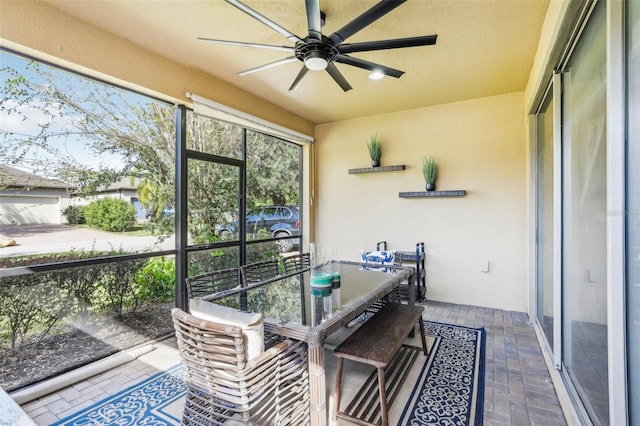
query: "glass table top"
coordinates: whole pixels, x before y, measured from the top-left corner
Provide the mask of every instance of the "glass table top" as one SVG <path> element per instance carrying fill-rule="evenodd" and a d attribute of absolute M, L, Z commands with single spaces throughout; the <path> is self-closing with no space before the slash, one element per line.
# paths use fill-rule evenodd
<path fill-rule="evenodd" d="M 327 295 L 327 291 L 314 286 L 312 291 L 311 280 L 312 270 L 306 270 L 300 273 L 281 277 L 241 289 L 237 289 L 209 300 L 218 304 L 246 311 L 262 313 L 264 317 L 311 327 L 319 325 L 328 318 L 323 318 L 318 312 L 326 307 L 325 301 L 331 300 L 330 307 L 331 317 L 338 315 L 343 311 L 357 304 L 385 286 L 392 288 L 394 283 L 405 279 L 410 273 L 404 268 L 400 268 L 389 265 L 382 268 L 374 268 L 353 262 L 337 262 L 340 278 L 340 286 L 339 293 L 331 289 L 331 295 Z"/>

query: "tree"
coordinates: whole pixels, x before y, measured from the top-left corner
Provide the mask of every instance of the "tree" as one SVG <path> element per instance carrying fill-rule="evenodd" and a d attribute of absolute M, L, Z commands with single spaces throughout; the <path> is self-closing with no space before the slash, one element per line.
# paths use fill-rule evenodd
<path fill-rule="evenodd" d="M 297 204 L 299 200 L 299 150 L 294 144 L 285 142 L 271 136 L 254 132 L 248 132 L 248 150 L 250 154 L 247 159 L 247 186 L 248 198 L 256 203 L 279 205 L 292 204 Z"/>
<path fill-rule="evenodd" d="M 157 216 L 163 209 L 174 205 L 175 181 L 175 110 L 173 106 L 106 84 L 65 72 L 27 60 L 24 66 L 0 68 L 3 84 L 0 90 L 0 113 L 7 118 L 3 123 L 19 122 L 23 125 L 0 129 L 0 157 L 6 163 L 28 167 L 34 173 L 61 180 L 77 187 L 79 195 L 91 195 L 123 177 L 138 178 L 144 183 L 137 189 L 142 203 Z M 298 180 L 299 148 L 269 136 L 254 132 L 247 132 L 247 205 L 296 203 L 299 197 Z M 216 226 L 233 217 L 238 205 L 237 197 L 239 178 L 236 168 L 192 159 L 188 166 L 189 207 L 191 232 L 207 241 L 211 240 Z M 241 129 L 236 126 L 188 113 L 188 149 L 239 159 L 242 155 Z M 88 152 L 83 158 L 78 152 Z"/>
<path fill-rule="evenodd" d="M 5 162 L 29 168 L 33 173 L 61 180 L 76 187 L 78 195 L 94 195 L 97 190 L 127 176 L 145 179 L 162 187 L 173 188 L 173 169 L 175 154 L 173 107 L 145 97 L 134 95 L 112 86 L 53 69 L 30 60 L 21 70 L 7 67 L 0 69 L 4 82 L 0 90 L 0 111 L 6 118 L 0 133 L 3 142 L 0 148 L 0 156 Z M 173 202 L 173 190 L 162 193 L 168 200 Z M 10 125 L 17 121 L 22 124 L 17 130 Z"/>

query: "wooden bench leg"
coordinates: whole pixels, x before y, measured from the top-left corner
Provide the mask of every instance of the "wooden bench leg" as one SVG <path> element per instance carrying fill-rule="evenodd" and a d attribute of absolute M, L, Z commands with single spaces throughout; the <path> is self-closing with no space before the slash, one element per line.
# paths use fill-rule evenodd
<path fill-rule="evenodd" d="M 340 398 L 341 386 L 342 378 L 343 362 L 343 358 L 338 358 L 337 361 L 336 376 L 335 381 L 334 400 L 333 421 L 336 422 L 337 420 L 337 413 L 339 412 Z"/>
<path fill-rule="evenodd" d="M 388 426 L 388 421 L 387 404 L 385 386 L 386 386 L 385 379 L 385 368 L 377 368 L 378 374 L 379 390 L 381 417 L 381 422 L 382 426 Z"/>
<path fill-rule="evenodd" d="M 423 353 L 426 357 L 428 353 L 427 347 L 425 334 L 424 325 L 422 318 L 419 319 L 419 324 L 421 336 L 423 351 Z"/>

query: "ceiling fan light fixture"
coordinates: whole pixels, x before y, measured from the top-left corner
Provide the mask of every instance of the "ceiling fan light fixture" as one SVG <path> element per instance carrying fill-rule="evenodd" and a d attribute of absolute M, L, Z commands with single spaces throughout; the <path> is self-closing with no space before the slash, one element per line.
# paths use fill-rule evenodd
<path fill-rule="evenodd" d="M 384 78 L 385 74 L 379 70 L 375 70 L 369 74 L 368 78 L 372 80 L 379 80 L 383 78 Z"/>
<path fill-rule="evenodd" d="M 310 55 L 304 59 L 305 66 L 310 70 L 317 71 L 325 70 L 328 66 L 328 62 L 326 58 L 314 55 Z"/>
<path fill-rule="evenodd" d="M 320 0 L 305 0 L 308 35 L 300 37 L 243 3 L 244 0 L 225 0 L 232 6 L 285 37 L 290 42 L 295 43 L 295 47 L 214 39 L 197 37 L 201 40 L 219 44 L 280 50 L 295 54 L 283 59 L 243 71 L 237 75 L 244 75 L 298 60 L 304 64 L 289 90 L 295 90 L 309 70 L 316 71 L 326 70 L 332 79 L 346 92 L 352 88 L 334 63 L 338 63 L 355 67 L 370 71 L 369 79 L 378 80 L 387 77 L 400 78 L 405 72 L 348 55 L 352 53 L 425 46 L 436 44 L 437 35 L 410 37 L 350 43 L 345 43 L 345 40 L 369 26 L 405 2 L 407 0 L 381 0 L 345 25 L 328 36 L 322 33 L 326 16 L 320 9 Z"/>

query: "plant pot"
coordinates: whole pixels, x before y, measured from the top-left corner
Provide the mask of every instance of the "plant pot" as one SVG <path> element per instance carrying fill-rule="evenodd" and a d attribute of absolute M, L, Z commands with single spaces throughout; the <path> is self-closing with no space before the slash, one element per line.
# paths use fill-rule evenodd
<path fill-rule="evenodd" d="M 427 183 L 426 186 L 426 190 L 430 192 L 433 191 L 435 191 L 435 183 Z"/>
<path fill-rule="evenodd" d="M 372 160 L 372 167 L 379 167 L 380 165 L 380 160 Z"/>

